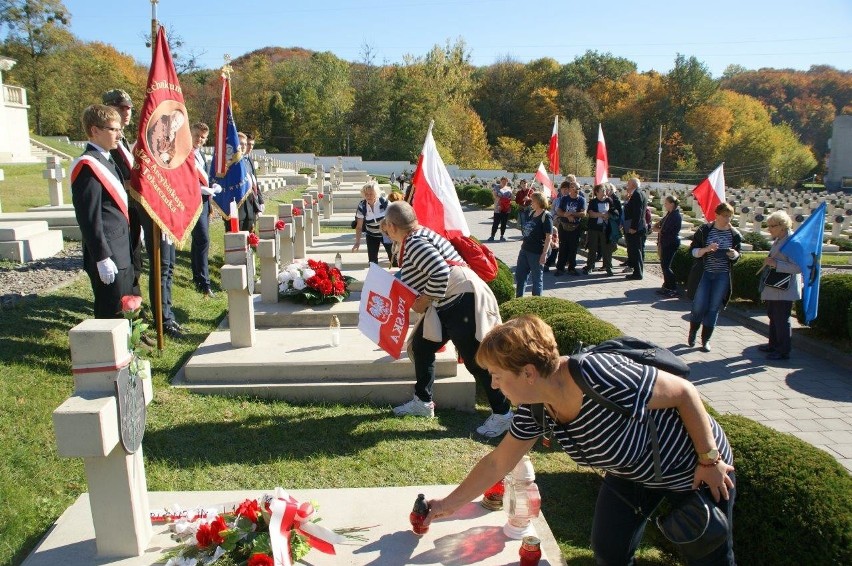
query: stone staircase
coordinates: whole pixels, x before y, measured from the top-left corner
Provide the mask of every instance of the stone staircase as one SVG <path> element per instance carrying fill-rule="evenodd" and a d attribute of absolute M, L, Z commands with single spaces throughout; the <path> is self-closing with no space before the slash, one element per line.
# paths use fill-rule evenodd
<path fill-rule="evenodd" d="M 71 160 L 75 158 L 71 156 L 53 148 L 37 140 L 30 138 L 30 152 L 34 161 L 44 162 L 46 157 L 51 156 L 55 156 L 61 159 Z"/>

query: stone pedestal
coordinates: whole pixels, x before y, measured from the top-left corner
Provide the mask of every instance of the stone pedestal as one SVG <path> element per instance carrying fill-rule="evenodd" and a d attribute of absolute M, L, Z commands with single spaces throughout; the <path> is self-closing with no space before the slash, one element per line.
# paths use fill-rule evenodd
<path fill-rule="evenodd" d="M 313 241 L 314 232 L 313 228 L 314 220 L 314 213 L 313 209 L 306 206 L 304 210 L 304 239 L 306 248 L 310 248 L 314 246 Z"/>
<path fill-rule="evenodd" d="M 61 165 L 61 160 L 55 156 L 51 155 L 46 157 L 46 168 L 43 172 L 43 178 L 48 181 L 49 198 L 51 206 L 62 206 L 64 203 L 62 188 L 62 181 L 66 175 Z"/>
<path fill-rule="evenodd" d="M 280 236 L 280 250 L 279 257 L 280 265 L 285 266 L 293 262 L 295 258 L 293 236 L 294 226 L 292 222 L 285 225 Z"/>
<path fill-rule="evenodd" d="M 258 245 L 258 253 L 260 257 L 261 269 L 261 301 L 265 303 L 276 303 L 278 300 L 278 284 L 277 280 L 278 268 L 275 240 L 267 239 L 269 240 L 261 240 Z"/>
<path fill-rule="evenodd" d="M 121 442 L 115 381 L 121 370 L 129 365 L 131 358 L 127 348 L 129 325 L 125 319 L 94 319 L 84 321 L 70 331 L 69 339 L 76 392 L 53 412 L 58 454 L 65 457 L 83 457 L 89 491 L 89 499 L 96 540 L 98 557 L 132 557 L 144 554 L 152 535 L 142 447 L 131 454 L 126 453 Z M 144 391 L 145 405 L 151 401 L 150 370 L 146 387 L 141 375 L 138 384 Z"/>
<path fill-rule="evenodd" d="M 245 347 L 252 347 L 255 341 L 254 308 L 252 297 L 249 293 L 247 287 L 246 267 L 242 265 L 224 265 L 221 272 L 221 283 L 228 296 L 229 321 L 231 345 L 238 348 Z"/>
<path fill-rule="evenodd" d="M 247 243 L 248 232 L 239 232 L 225 233 L 224 262 L 227 265 L 245 266 L 246 270 L 246 287 L 250 295 L 254 292 L 255 270 L 253 252 Z"/>

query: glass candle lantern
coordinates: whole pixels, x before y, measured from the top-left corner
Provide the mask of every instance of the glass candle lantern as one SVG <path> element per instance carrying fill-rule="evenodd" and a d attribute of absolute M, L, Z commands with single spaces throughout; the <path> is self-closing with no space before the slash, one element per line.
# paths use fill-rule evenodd
<path fill-rule="evenodd" d="M 531 519 L 539 515 L 541 499 L 537 484 L 535 482 L 535 473 L 529 457 L 525 454 L 505 480 L 505 489 L 503 505 L 508 517 L 508 521 L 503 528 L 504 534 L 513 539 L 521 539 L 526 536 L 535 535 L 535 530 L 531 523 Z"/>
<path fill-rule="evenodd" d="M 485 492 L 481 501 L 482 506 L 489 510 L 494 511 L 503 509 L 503 499 L 505 491 L 504 481 L 502 478 Z"/>

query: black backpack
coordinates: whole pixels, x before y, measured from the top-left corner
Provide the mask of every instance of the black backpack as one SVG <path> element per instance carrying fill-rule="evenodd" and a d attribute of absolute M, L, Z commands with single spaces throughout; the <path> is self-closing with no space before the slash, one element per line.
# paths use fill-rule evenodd
<path fill-rule="evenodd" d="M 587 382 L 581 371 L 581 363 L 586 356 L 598 353 L 611 353 L 620 354 L 641 364 L 652 366 L 681 377 L 687 377 L 690 372 L 689 366 L 669 350 L 650 342 L 629 336 L 623 336 L 582 349 L 569 357 L 569 372 L 574 381 L 587 397 L 596 403 L 614 412 L 630 417 L 630 411 L 602 396 Z M 658 435 L 653 418 L 646 418 L 653 453 L 655 480 L 662 481 L 662 474 Z M 544 404 L 538 403 L 529 406 L 534 420 L 540 427 L 544 429 Z"/>

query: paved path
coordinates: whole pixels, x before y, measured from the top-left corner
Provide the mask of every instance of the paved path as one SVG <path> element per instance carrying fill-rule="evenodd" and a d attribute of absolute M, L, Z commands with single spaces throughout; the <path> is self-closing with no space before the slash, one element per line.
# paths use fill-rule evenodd
<path fill-rule="evenodd" d="M 829 356 L 811 354 L 794 348 L 790 361 L 769 362 L 756 348 L 767 341 L 764 335 L 748 328 L 729 315 L 722 314 L 713 337 L 713 351 L 707 354 L 686 345 L 690 300 L 663 300 L 655 292 L 662 284 L 661 278 L 647 272 L 643 281 L 625 280 L 617 267 L 615 277 L 606 277 L 602 274 L 555 277 L 545 273 L 544 294 L 573 300 L 592 310 L 595 315 L 616 325 L 626 334 L 646 338 L 679 354 L 691 367 L 691 379 L 705 399 L 719 412 L 743 415 L 779 431 L 790 433 L 828 452 L 848 469 L 852 471 L 852 373 L 847 366 L 833 362 Z M 508 241 L 489 244 L 496 256 L 514 269 L 521 240 L 519 230 L 510 225 L 506 233 Z M 473 236 L 484 240 L 490 235 L 491 211 L 467 208 L 465 212 Z M 577 262 L 582 266 L 585 259 L 581 257 Z M 526 295 L 532 291 L 528 283 Z"/>

